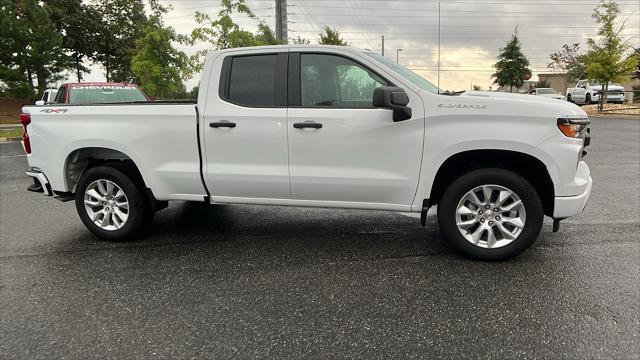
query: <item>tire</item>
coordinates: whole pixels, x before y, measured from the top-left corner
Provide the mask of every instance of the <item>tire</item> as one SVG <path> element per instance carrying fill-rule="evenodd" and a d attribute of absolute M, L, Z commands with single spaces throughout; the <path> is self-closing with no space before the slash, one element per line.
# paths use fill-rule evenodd
<path fill-rule="evenodd" d="M 573 103 L 573 100 L 571 94 L 567 94 L 567 101 Z"/>
<path fill-rule="evenodd" d="M 124 241 L 134 239 L 151 221 L 154 214 L 142 180 L 135 170 L 125 164 L 117 163 L 97 166 L 85 171 L 78 183 L 75 199 L 77 212 L 87 229 L 102 239 L 109 241 Z M 90 210 L 94 216 L 93 221 L 90 215 Z M 117 191 L 122 190 L 124 197 Z M 101 222 L 103 226 L 96 224 Z M 105 213 L 105 209 L 110 211 Z"/>
<path fill-rule="evenodd" d="M 589 94 L 587 94 L 585 98 L 585 105 L 590 105 L 592 104 L 591 99 L 591 95 Z"/>
<path fill-rule="evenodd" d="M 541 229 L 544 216 L 542 202 L 534 187 L 523 177 L 509 170 L 497 168 L 486 168 L 471 171 L 454 180 L 444 193 L 438 205 L 438 220 L 441 231 L 452 247 L 462 254 L 473 259 L 488 261 L 500 261 L 516 256 L 528 249 L 537 238 Z M 485 187 L 491 195 L 489 210 L 484 207 L 483 200 Z M 470 192 L 479 189 L 473 202 L 479 202 L 479 207 L 474 209 L 474 204 L 464 199 L 471 199 Z M 513 196 L 503 199 L 503 205 L 498 205 L 498 196 L 506 195 L 510 190 Z M 458 212 L 458 204 L 464 204 L 462 211 Z M 523 226 L 517 228 L 518 218 Z M 466 227 L 473 220 L 475 225 Z M 506 211 L 512 205 L 514 210 Z M 494 210 L 499 206 L 499 212 Z M 490 235 L 494 234 L 492 241 Z M 471 210 L 468 215 L 466 210 Z"/>

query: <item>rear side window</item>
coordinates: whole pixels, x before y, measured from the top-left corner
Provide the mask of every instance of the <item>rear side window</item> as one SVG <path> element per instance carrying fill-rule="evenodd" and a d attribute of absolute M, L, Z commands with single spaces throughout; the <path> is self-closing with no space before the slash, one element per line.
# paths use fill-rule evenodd
<path fill-rule="evenodd" d="M 278 55 L 274 54 L 264 55 L 248 56 L 236 57 L 232 59 L 227 100 L 235 104 L 253 107 L 270 107 L 276 105 L 276 79 L 278 59 Z"/>

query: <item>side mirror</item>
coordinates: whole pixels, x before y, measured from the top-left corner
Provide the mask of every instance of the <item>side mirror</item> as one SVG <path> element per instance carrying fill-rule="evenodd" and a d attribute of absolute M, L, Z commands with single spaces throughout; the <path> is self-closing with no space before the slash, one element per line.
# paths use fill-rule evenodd
<path fill-rule="evenodd" d="M 409 98 L 406 92 L 402 88 L 396 87 L 379 87 L 374 90 L 373 97 L 373 106 L 376 107 L 386 109 L 393 110 L 393 121 L 396 122 L 407 120 L 412 117 L 412 110 L 407 106 L 409 102 Z"/>
<path fill-rule="evenodd" d="M 35 102 L 35 105 L 40 106 L 41 106 L 45 105 L 45 101 L 41 100 L 39 100 Z"/>

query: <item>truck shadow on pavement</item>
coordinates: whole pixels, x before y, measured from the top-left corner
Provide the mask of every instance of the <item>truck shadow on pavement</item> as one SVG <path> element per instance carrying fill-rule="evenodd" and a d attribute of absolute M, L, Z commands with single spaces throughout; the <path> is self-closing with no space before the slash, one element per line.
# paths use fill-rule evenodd
<path fill-rule="evenodd" d="M 139 240 L 129 243 L 133 246 L 138 245 L 173 244 L 196 244 L 200 247 L 217 247 L 241 249 L 262 252 L 280 251 L 284 256 L 295 256 L 298 252 L 305 257 L 326 256 L 331 254 L 340 259 L 347 257 L 382 257 L 417 256 L 452 253 L 440 234 L 435 218 L 431 218 L 426 229 L 421 227 L 418 219 L 390 212 L 262 206 L 212 205 L 197 203 L 179 203 L 157 213 L 152 226 Z"/>

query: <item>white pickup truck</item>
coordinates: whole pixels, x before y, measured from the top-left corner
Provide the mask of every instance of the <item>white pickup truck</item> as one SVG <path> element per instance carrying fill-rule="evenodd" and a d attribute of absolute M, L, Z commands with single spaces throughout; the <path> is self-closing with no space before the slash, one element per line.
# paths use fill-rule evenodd
<path fill-rule="evenodd" d="M 21 119 L 25 129 L 24 142 L 29 164 L 27 174 L 35 179 L 30 189 L 65 200 L 74 199 L 80 218 L 89 230 L 106 240 L 122 240 L 134 237 L 149 224 L 154 212 L 171 200 L 207 202 L 213 204 L 249 204 L 364 209 L 421 213 L 423 224 L 428 208 L 438 204 L 438 221 L 445 238 L 460 252 L 476 259 L 497 260 L 517 255 L 529 247 L 540 233 L 544 214 L 554 219 L 554 232 L 560 220 L 582 212 L 593 188 L 588 165 L 582 160 L 590 140 L 587 114 L 574 104 L 541 97 L 503 93 L 469 92 L 454 96 L 439 95 L 436 87 L 416 74 L 372 52 L 344 47 L 284 45 L 215 51 L 207 57 L 196 104 L 140 103 L 34 106 L 25 107 Z"/>
<path fill-rule="evenodd" d="M 575 88 L 568 88 L 566 95 L 567 101 L 579 104 L 586 104 L 599 103 L 602 90 L 602 85 L 597 82 L 598 81 L 585 79 L 577 82 Z M 608 88 L 607 102 L 617 103 L 622 104 L 624 101 L 624 87 L 618 84 L 609 83 Z"/>

